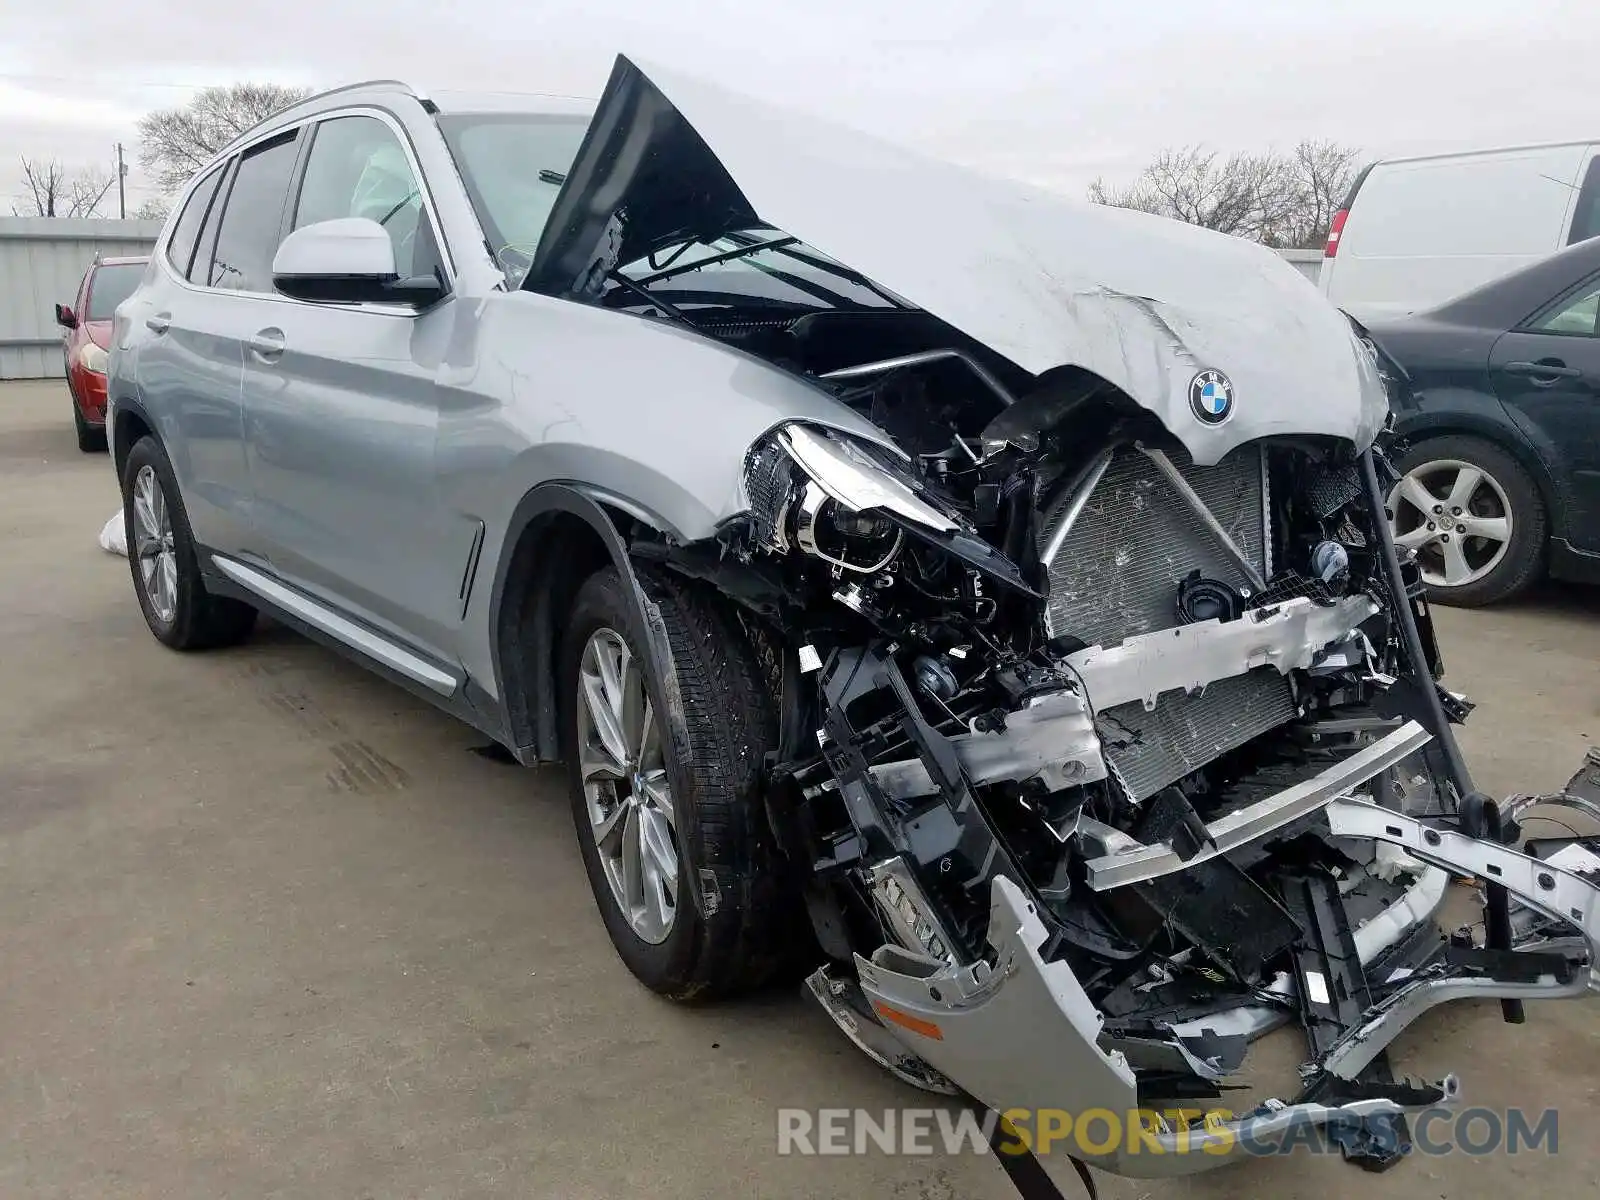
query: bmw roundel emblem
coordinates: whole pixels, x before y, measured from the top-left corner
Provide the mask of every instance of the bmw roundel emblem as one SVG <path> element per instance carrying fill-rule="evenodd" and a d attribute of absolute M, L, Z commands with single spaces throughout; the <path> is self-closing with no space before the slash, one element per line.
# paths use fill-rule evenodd
<path fill-rule="evenodd" d="M 1191 410 L 1197 419 L 1206 425 L 1220 425 L 1230 417 L 1233 409 L 1233 392 L 1231 382 L 1222 372 L 1212 369 L 1197 373 L 1190 384 L 1189 395 Z"/>

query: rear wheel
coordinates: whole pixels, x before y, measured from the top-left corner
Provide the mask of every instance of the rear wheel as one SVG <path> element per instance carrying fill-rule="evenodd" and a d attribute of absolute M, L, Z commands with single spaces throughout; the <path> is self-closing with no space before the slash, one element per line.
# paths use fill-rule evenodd
<path fill-rule="evenodd" d="M 137 598 L 151 632 L 163 643 L 178 650 L 202 649 L 234 644 L 248 635 L 255 622 L 256 609 L 235 599 L 211 595 L 204 586 L 192 535 L 175 477 L 163 446 L 149 435 L 135 444 L 128 456 L 123 475 L 123 505 L 128 556 Z"/>
<path fill-rule="evenodd" d="M 1395 464 L 1403 476 L 1387 499 L 1396 545 L 1414 550 L 1431 598 L 1446 605 L 1481 606 L 1506 600 L 1523 591 L 1541 575 L 1549 521 L 1535 481 L 1515 458 L 1489 441 L 1467 435 L 1450 435 L 1416 443 Z"/>
<path fill-rule="evenodd" d="M 640 582 L 660 616 L 667 649 L 667 679 L 657 678 L 633 599 L 619 572 L 607 567 L 580 588 L 567 627 L 560 675 L 572 811 L 587 873 L 610 938 L 623 962 L 647 987 L 677 1000 L 710 999 L 767 982 L 785 962 L 797 907 L 781 886 L 760 792 L 762 761 L 774 738 L 775 717 L 747 640 L 714 598 L 647 575 Z"/>

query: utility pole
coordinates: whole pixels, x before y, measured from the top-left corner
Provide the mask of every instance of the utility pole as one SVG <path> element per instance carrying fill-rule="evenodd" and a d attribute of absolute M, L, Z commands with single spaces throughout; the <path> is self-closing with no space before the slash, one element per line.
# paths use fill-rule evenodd
<path fill-rule="evenodd" d="M 125 186 L 125 178 L 127 169 L 124 160 L 123 147 L 120 142 L 116 144 L 117 156 L 117 179 L 119 199 L 119 215 L 120 219 L 126 219 Z"/>

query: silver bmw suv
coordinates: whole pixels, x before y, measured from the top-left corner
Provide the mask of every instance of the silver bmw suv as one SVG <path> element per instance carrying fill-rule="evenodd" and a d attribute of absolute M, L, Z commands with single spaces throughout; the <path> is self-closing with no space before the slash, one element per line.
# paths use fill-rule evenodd
<path fill-rule="evenodd" d="M 1306 1026 L 1309 1061 L 1291 1096 L 1233 1123 L 1145 1124 L 1146 1138 L 1082 1153 L 1124 1174 L 1184 1174 L 1301 1120 L 1357 1130 L 1353 1154 L 1383 1157 L 1398 1113 L 1451 1100 L 1455 1081 L 1395 1085 L 1382 1055 L 1389 1040 L 1434 1004 L 1464 996 L 1565 996 L 1589 990 L 1600 921 L 1599 857 L 1578 839 L 1539 859 L 1515 846 L 1509 814 L 1476 792 L 1452 733 L 1471 705 L 1447 691 L 1414 560 L 1395 549 L 1383 501 L 1396 480 L 1377 446 L 1388 403 L 1370 348 L 1290 265 L 1245 241 L 994 180 L 621 58 L 597 106 L 569 110 L 516 97 L 439 103 L 397 83 L 360 84 L 298 103 L 245 134 L 194 177 L 114 328 L 109 421 L 138 601 L 154 636 L 179 651 L 236 643 L 265 610 L 480 728 L 522 762 L 565 761 L 580 849 L 613 945 L 640 981 L 679 1001 L 723 995 L 794 969 L 857 1046 L 907 1082 L 1005 1108 L 1133 1111 L 1220 1093 L 1254 1039 L 1290 1019 Z M 1433 922 L 1451 875 L 1486 879 L 1481 942 L 1448 945 Z"/>

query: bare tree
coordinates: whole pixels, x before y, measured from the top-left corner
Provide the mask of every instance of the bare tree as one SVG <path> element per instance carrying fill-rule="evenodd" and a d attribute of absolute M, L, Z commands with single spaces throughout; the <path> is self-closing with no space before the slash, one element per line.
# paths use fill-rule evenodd
<path fill-rule="evenodd" d="M 92 217 L 100 215 L 98 210 L 116 181 L 111 173 L 94 167 L 67 168 L 57 159 L 39 160 L 21 158 L 22 180 L 25 191 L 21 203 L 13 206 L 15 215 L 51 217 Z"/>
<path fill-rule="evenodd" d="M 133 215 L 135 219 L 144 220 L 164 220 L 169 216 L 171 206 L 165 198 L 148 198 L 137 209 Z"/>
<path fill-rule="evenodd" d="M 1360 151 L 1329 141 L 1306 141 L 1299 143 L 1293 154 L 1300 186 L 1300 200 L 1295 212 L 1296 224 L 1287 231 L 1291 247 L 1320 248 L 1325 245 L 1333 217 L 1343 203 L 1359 171 Z"/>
<path fill-rule="evenodd" d="M 1160 215 L 1279 247 L 1321 246 L 1331 219 L 1355 175 L 1358 151 L 1329 142 L 1304 141 L 1289 155 L 1274 153 L 1237 153 L 1223 159 L 1214 151 L 1193 147 L 1163 151 L 1129 186 L 1115 187 L 1097 179 L 1088 190 L 1091 201 Z"/>
<path fill-rule="evenodd" d="M 170 195 L 182 187 L 204 163 L 229 142 L 270 115 L 307 96 L 309 89 L 249 82 L 202 89 L 186 105 L 150 112 L 138 122 L 140 164 L 164 194 Z"/>

